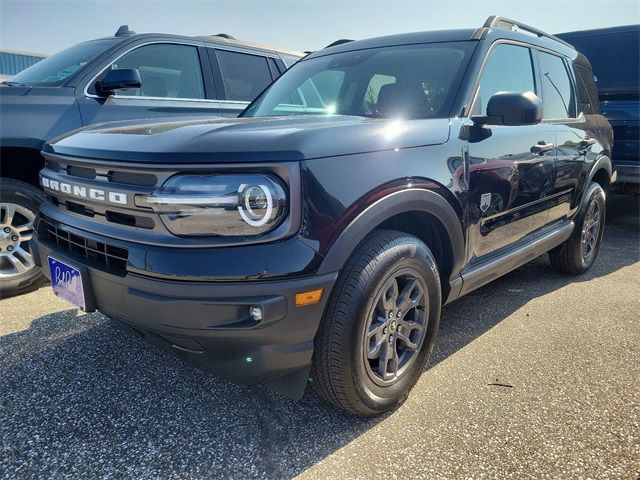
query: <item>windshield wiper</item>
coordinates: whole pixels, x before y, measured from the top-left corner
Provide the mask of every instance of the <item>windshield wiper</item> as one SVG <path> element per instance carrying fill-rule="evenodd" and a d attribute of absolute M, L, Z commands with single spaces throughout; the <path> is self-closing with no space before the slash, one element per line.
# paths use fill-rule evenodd
<path fill-rule="evenodd" d="M 6 81 L 2 81 L 4 82 L 0 82 L 1 83 L 8 86 L 24 86 L 24 85 L 18 82 Z"/>

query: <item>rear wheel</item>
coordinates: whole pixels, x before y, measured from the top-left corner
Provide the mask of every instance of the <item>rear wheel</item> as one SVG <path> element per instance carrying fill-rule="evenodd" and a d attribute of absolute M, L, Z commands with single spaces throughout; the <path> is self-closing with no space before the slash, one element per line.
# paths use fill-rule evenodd
<path fill-rule="evenodd" d="M 0 298 L 20 294 L 35 289 L 45 283 L 46 279 L 36 266 L 29 249 L 28 242 L 32 237 L 35 217 L 40 203 L 45 199 L 43 193 L 30 185 L 20 181 L 0 177 Z"/>
<path fill-rule="evenodd" d="M 560 271 L 573 274 L 582 274 L 590 269 L 598 255 L 604 231 L 606 200 L 605 192 L 599 184 L 592 182 L 589 186 L 584 203 L 575 221 L 576 226 L 570 238 L 557 248 L 549 252 L 551 264 Z"/>
<path fill-rule="evenodd" d="M 381 230 L 375 232 L 359 247 L 345 267 L 333 292 L 316 339 L 312 375 L 316 388 L 331 403 L 359 415 L 370 416 L 382 413 L 402 403 L 424 369 L 435 340 L 439 321 L 441 298 L 439 276 L 433 256 L 426 245 L 416 237 L 398 232 Z"/>

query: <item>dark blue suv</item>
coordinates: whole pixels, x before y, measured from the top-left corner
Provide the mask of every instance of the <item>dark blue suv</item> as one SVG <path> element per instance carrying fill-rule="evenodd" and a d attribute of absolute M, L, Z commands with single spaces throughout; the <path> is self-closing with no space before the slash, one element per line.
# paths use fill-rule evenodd
<path fill-rule="evenodd" d="M 43 279 L 33 262 L 26 243 L 31 236 L 33 220 L 43 196 L 38 184 L 38 171 L 45 165 L 40 151 L 45 142 L 62 134 L 86 125 L 117 120 L 196 116 L 207 117 L 235 117 L 277 77 L 302 56 L 300 52 L 277 50 L 236 40 L 224 34 L 205 37 L 188 37 L 160 34 L 136 34 L 123 25 L 114 36 L 85 42 L 58 53 L 30 67 L 0 85 L 0 295 L 18 294 L 40 284 Z"/>
<path fill-rule="evenodd" d="M 87 311 L 98 310 L 188 360 L 227 379 L 247 384 L 264 382 L 277 391 L 299 398 L 311 377 L 319 392 L 331 403 L 361 415 L 375 415 L 401 404 L 423 371 L 437 336 L 441 306 L 548 252 L 554 267 L 569 274 L 584 274 L 596 261 L 604 230 L 606 194 L 610 186 L 612 129 L 599 110 L 590 62 L 567 43 L 534 28 L 494 16 L 478 29 L 414 33 L 344 43 L 312 53 L 297 63 L 270 86 L 236 119 L 120 123 L 91 127 L 44 145 L 46 165 L 39 175 L 48 199 L 42 204 L 31 245 L 35 260 L 52 280 L 54 292 Z"/>

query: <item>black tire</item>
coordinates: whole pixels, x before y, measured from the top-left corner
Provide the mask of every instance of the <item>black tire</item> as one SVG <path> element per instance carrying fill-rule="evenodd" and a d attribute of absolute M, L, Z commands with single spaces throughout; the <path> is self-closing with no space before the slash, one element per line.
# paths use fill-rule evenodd
<path fill-rule="evenodd" d="M 441 305 L 441 289 L 438 271 L 432 253 L 421 240 L 411 235 L 389 230 L 376 230 L 357 249 L 344 268 L 332 293 L 316 338 L 312 372 L 314 386 L 324 398 L 334 405 L 361 416 L 374 416 L 394 408 L 403 402 L 425 368 L 438 331 Z M 412 309 L 407 307 L 401 319 L 398 313 L 397 325 L 392 331 L 392 317 L 381 316 L 376 313 L 380 304 L 397 305 L 419 305 Z M 395 299 L 380 297 L 382 289 L 396 282 Z M 386 376 L 388 364 L 397 369 L 397 377 L 387 380 L 382 379 L 381 369 Z M 378 369 L 374 372 L 375 359 L 368 359 L 365 352 L 372 349 L 379 351 Z M 417 325 L 422 320 L 422 329 L 417 335 L 408 324 Z M 390 352 L 401 352 L 390 362 L 386 356 L 388 348 Z M 407 339 L 416 344 L 411 349 L 403 339 L 402 328 Z M 406 304 L 399 301 L 404 298 L 412 301 Z M 379 326 L 374 329 L 373 317 Z M 407 282 L 401 292 L 402 280 Z M 381 352 L 385 348 L 385 362 Z M 381 330 L 383 323 L 389 326 Z M 419 297 L 418 290 L 423 292 Z"/>
<path fill-rule="evenodd" d="M 582 206 L 575 219 L 575 228 L 568 240 L 549 252 L 551 264 L 561 272 L 572 274 L 582 274 L 588 271 L 596 260 L 600 248 L 603 235 L 606 216 L 606 196 L 604 191 L 598 183 L 592 182 L 589 186 Z M 589 227 L 591 213 L 595 207 L 599 221 L 597 232 L 593 233 L 593 226 Z M 583 239 L 588 248 L 583 249 Z M 587 240 L 584 239 L 587 234 Z"/>
<path fill-rule="evenodd" d="M 15 253 L 19 251 L 18 246 L 29 254 L 27 242 L 31 232 L 26 230 L 21 233 L 18 242 L 9 243 L 9 238 L 0 238 L 0 299 L 28 292 L 36 289 L 48 282 L 38 267 L 29 267 L 23 272 L 12 274 L 9 270 L 11 264 L 6 255 L 10 255 L 9 248 Z M 17 206 L 21 212 L 27 211 L 34 216 L 37 212 L 40 204 L 45 199 L 42 191 L 24 182 L 8 178 L 0 178 L 0 228 L 0 235 L 4 236 L 9 235 L 13 236 L 15 232 L 5 233 L 5 229 L 14 227 L 18 224 L 26 225 L 27 217 L 18 212 L 13 217 L 12 226 L 7 222 L 10 205 Z M 30 263 L 23 257 L 19 258 L 25 263 Z"/>

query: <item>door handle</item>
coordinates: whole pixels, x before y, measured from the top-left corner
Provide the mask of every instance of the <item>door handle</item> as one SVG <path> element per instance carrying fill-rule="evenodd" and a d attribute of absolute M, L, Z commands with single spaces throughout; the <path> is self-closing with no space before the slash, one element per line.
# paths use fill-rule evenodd
<path fill-rule="evenodd" d="M 542 155 L 546 152 L 553 150 L 556 146 L 554 144 L 550 144 L 543 141 L 539 142 L 530 148 L 531 153 L 535 154 Z"/>
<path fill-rule="evenodd" d="M 596 143 L 596 139 L 586 137 L 578 143 L 578 150 L 585 150 L 592 146 Z"/>

